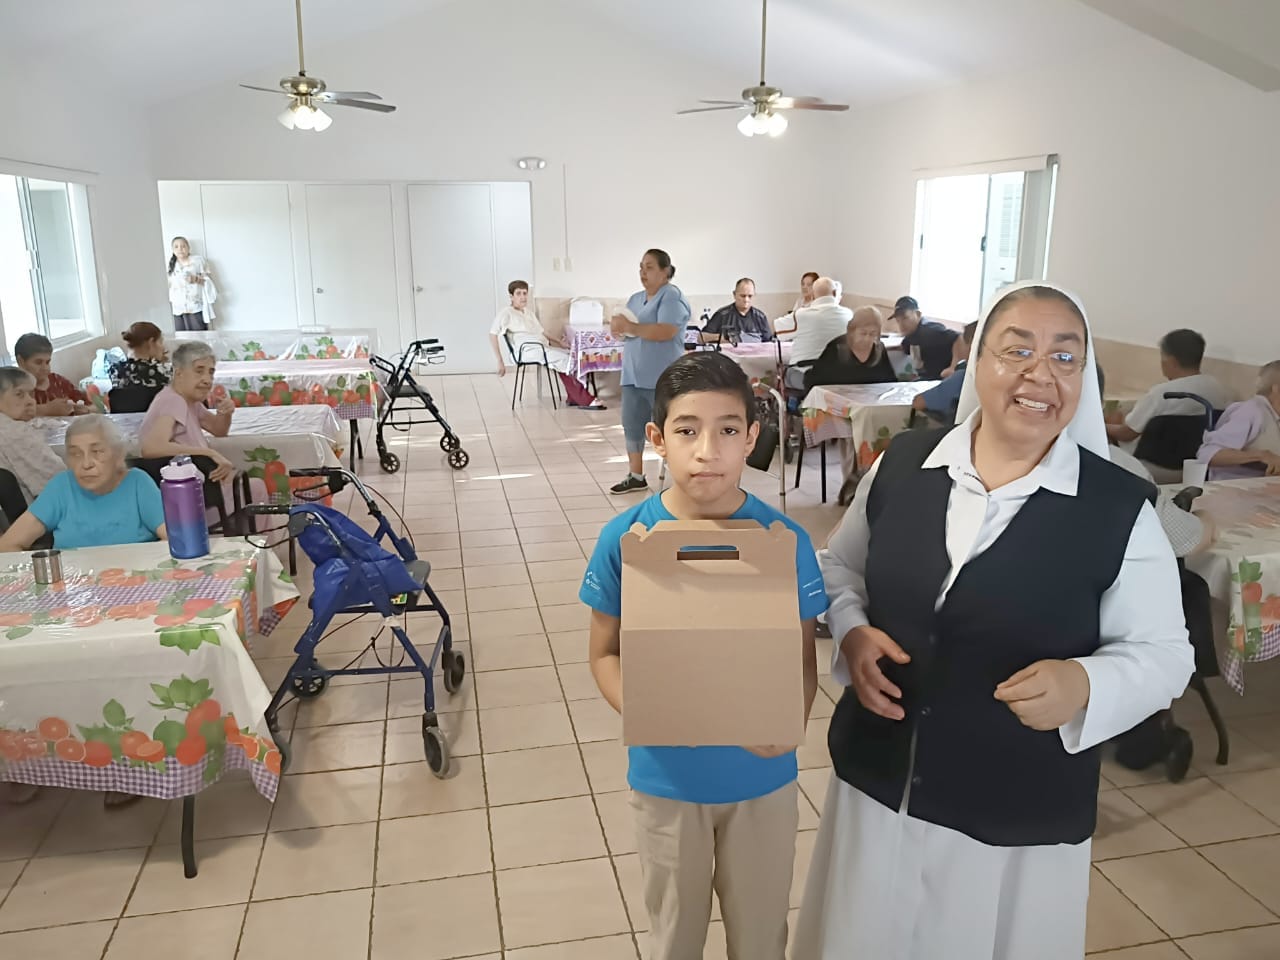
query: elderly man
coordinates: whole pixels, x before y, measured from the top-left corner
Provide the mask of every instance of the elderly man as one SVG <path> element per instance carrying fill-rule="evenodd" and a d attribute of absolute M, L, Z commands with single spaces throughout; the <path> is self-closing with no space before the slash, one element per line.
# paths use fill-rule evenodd
<path fill-rule="evenodd" d="M 797 309 L 794 314 L 780 318 L 777 322 L 778 339 L 792 339 L 792 348 L 790 362 L 793 367 L 810 365 L 819 358 L 826 347 L 833 339 L 844 336 L 853 312 L 839 303 L 839 284 L 830 277 L 820 277 L 814 283 L 814 300 L 810 306 Z"/>
<path fill-rule="evenodd" d="M 50 370 L 53 348 L 51 341 L 41 334 L 28 333 L 19 337 L 14 346 L 14 353 L 18 367 L 32 375 L 36 382 L 34 393 L 37 416 L 67 416 L 91 412 L 85 395 L 70 380 Z"/>
<path fill-rule="evenodd" d="M 943 371 L 953 366 L 953 345 L 958 335 L 956 331 L 948 328 L 939 322 L 924 318 L 916 299 L 910 296 L 903 296 L 898 299 L 890 319 L 895 320 L 903 336 L 902 349 L 918 357 L 918 365 L 921 378 L 931 380 L 942 379 Z"/>
<path fill-rule="evenodd" d="M 710 318 L 701 332 L 701 343 L 717 343 L 766 342 L 774 338 L 772 328 L 765 314 L 753 305 L 755 294 L 755 285 L 753 279 L 744 277 L 738 280 L 733 291 L 734 302 L 719 309 Z"/>
<path fill-rule="evenodd" d="M 1118 415 L 1106 427 L 1109 438 L 1119 444 L 1137 440 L 1151 420 L 1158 416 L 1200 414 L 1204 409 L 1194 401 L 1165 399 L 1166 392 L 1181 392 L 1194 394 L 1204 398 L 1216 410 L 1223 410 L 1234 399 L 1229 391 L 1213 376 L 1201 373 L 1201 366 L 1206 344 L 1202 335 L 1188 328 L 1168 332 L 1159 342 L 1161 372 L 1166 382 L 1156 385 L 1136 403 L 1127 416 Z"/>
<path fill-rule="evenodd" d="M 0 367 L 0 468 L 14 474 L 24 500 L 20 510 L 18 503 L 4 504 L 5 515 L 18 516 L 45 487 L 52 478 L 65 469 L 65 465 L 50 449 L 42 431 L 30 422 L 35 417 L 37 405 L 34 397 L 35 377 L 18 367 Z"/>

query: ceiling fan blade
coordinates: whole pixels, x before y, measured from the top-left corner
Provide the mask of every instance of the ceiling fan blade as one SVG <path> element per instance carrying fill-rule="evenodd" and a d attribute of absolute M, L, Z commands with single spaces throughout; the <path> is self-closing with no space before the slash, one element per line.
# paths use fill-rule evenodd
<path fill-rule="evenodd" d="M 382 101 L 383 97 L 374 93 L 365 91 L 333 91 L 327 90 L 313 98 L 331 101 L 341 99 Z"/>
<path fill-rule="evenodd" d="M 746 105 L 744 101 L 740 99 L 736 100 L 702 99 L 697 102 L 704 104 L 713 105 L 732 105 L 736 106 L 741 105 Z"/>
<path fill-rule="evenodd" d="M 747 108 L 750 105 L 739 103 L 738 104 L 713 106 L 708 107 L 694 108 L 677 111 L 677 115 L 692 114 L 706 112 L 712 112 L 734 110 Z"/>
<path fill-rule="evenodd" d="M 394 105 L 341 98 L 330 100 L 326 100 L 325 104 L 354 107 L 378 112 L 389 113 L 397 110 Z"/>
<path fill-rule="evenodd" d="M 243 88 L 258 91 L 278 94 L 287 93 L 279 87 L 275 88 L 268 88 L 242 83 L 238 85 Z"/>
<path fill-rule="evenodd" d="M 848 110 L 849 106 L 845 104 L 834 104 L 802 98 L 789 98 L 793 101 L 788 104 L 783 103 L 775 104 L 775 108 L 784 109 L 831 111 L 839 112 Z"/>

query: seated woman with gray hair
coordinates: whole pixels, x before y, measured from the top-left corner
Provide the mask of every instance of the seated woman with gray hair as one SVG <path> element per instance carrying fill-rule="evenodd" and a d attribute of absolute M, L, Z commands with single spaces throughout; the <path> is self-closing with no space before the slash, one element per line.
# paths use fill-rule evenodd
<path fill-rule="evenodd" d="M 32 375 L 17 367 L 0 367 L 0 468 L 13 474 L 24 500 L 22 505 L 3 503 L 4 513 L 16 517 L 45 487 L 53 477 L 65 470 L 65 465 L 50 448 L 43 432 L 31 423 L 36 414 L 36 402 L 34 396 L 36 381 Z"/>
<path fill-rule="evenodd" d="M 1214 429 L 1206 433 L 1198 455 L 1199 460 L 1208 464 L 1208 480 L 1221 480 L 1280 475 L 1280 360 L 1264 364 L 1259 372 L 1255 397 L 1228 406 Z"/>
<path fill-rule="evenodd" d="M 47 532 L 52 532 L 55 546 L 62 549 L 135 543 L 167 539 L 160 490 L 145 472 L 125 466 L 125 442 L 115 427 L 104 415 L 92 414 L 77 418 L 68 426 L 65 436 L 66 460 L 69 468 L 54 476 L 31 505 L 0 538 L 0 552 L 23 551 Z"/>
<path fill-rule="evenodd" d="M 235 407 L 230 398 L 223 398 L 212 412 L 205 405 L 213 387 L 216 359 L 213 350 L 203 341 L 183 341 L 172 352 L 172 381 L 157 394 L 148 409 L 140 429 L 141 456 L 145 458 L 166 458 L 183 455 L 210 457 L 216 466 L 208 478 L 218 483 L 230 479 L 234 473 L 234 467 L 226 457 L 211 448 L 204 432 L 221 438 L 228 434 Z"/>

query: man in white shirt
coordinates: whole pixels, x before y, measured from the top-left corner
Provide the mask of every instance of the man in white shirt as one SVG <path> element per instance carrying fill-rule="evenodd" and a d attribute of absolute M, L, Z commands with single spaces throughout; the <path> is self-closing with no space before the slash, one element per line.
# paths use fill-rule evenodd
<path fill-rule="evenodd" d="M 1166 334 L 1159 342 L 1161 369 L 1167 382 L 1155 386 L 1138 401 L 1127 416 L 1107 424 L 1107 432 L 1110 439 L 1120 444 L 1137 440 L 1152 418 L 1160 416 L 1196 415 L 1203 412 L 1203 407 L 1194 401 L 1164 399 L 1167 392 L 1193 393 L 1207 400 L 1215 410 L 1221 411 L 1235 400 L 1231 392 L 1212 376 L 1200 372 L 1205 346 L 1205 339 L 1194 330 L 1180 329 Z"/>
<path fill-rule="evenodd" d="M 818 359 L 827 345 L 834 339 L 845 335 L 853 311 L 839 304 L 839 284 L 830 277 L 821 277 L 813 283 L 814 299 L 810 306 L 798 309 L 791 315 L 779 318 L 776 323 L 778 339 L 792 339 L 792 348 L 789 361 L 791 366 L 807 366 Z"/>

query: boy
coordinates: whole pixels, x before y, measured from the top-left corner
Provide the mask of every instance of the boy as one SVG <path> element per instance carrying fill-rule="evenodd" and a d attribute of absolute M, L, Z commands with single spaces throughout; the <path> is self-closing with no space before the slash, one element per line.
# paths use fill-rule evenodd
<path fill-rule="evenodd" d="M 730 960 L 783 960 L 786 942 L 786 927 L 797 824 L 796 745 L 753 747 L 630 747 L 628 775 L 650 924 L 651 960 L 684 960 L 702 956 L 714 887 L 721 905 Z M 671 519 L 750 519 L 765 525 L 780 520 L 796 533 L 806 721 L 817 688 L 815 620 L 828 607 L 822 578 L 809 537 L 801 527 L 738 487 L 744 465 L 758 435 L 754 398 L 747 376 L 729 357 L 716 352 L 696 352 L 675 361 L 656 382 L 653 421 L 647 425 L 647 437 L 667 463 L 674 486 L 617 516 L 603 528 L 579 595 L 592 609 L 589 662 L 600 691 L 617 711 L 623 709 L 620 651 L 621 537 L 636 521 L 647 527 Z"/>

